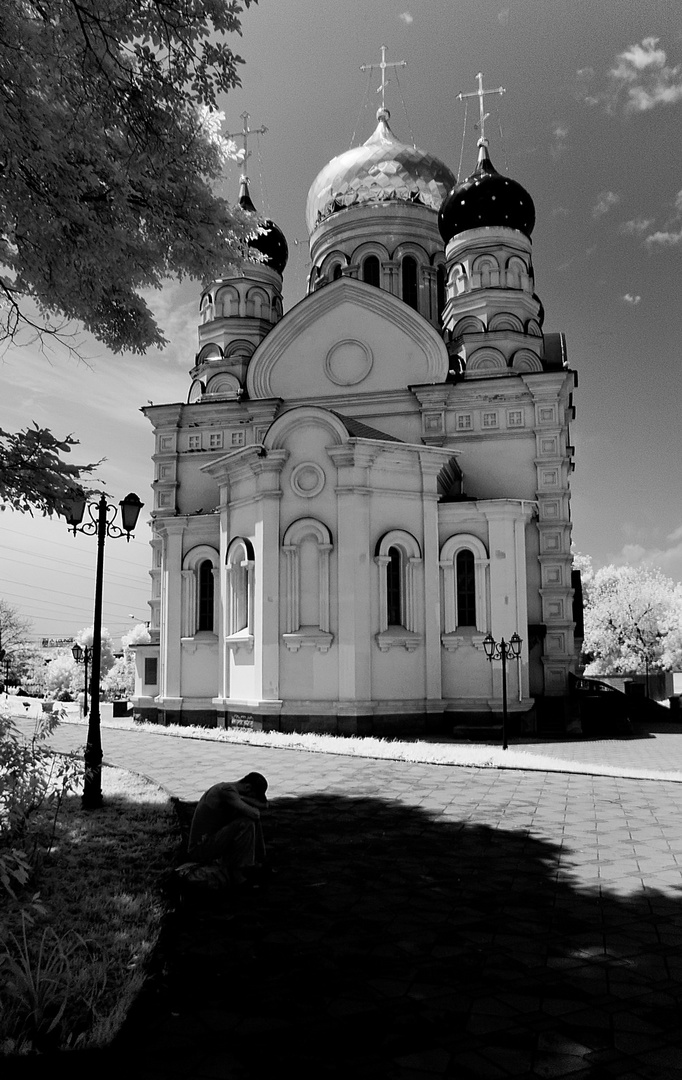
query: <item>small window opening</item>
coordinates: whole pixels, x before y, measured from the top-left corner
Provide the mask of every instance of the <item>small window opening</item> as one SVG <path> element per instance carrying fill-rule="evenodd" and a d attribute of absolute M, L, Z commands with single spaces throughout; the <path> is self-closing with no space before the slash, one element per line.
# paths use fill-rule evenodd
<path fill-rule="evenodd" d="M 362 270 L 362 277 L 365 282 L 375 287 L 380 287 L 380 275 L 381 277 L 380 263 L 378 257 L 371 255 L 364 260 Z"/>
<path fill-rule="evenodd" d="M 418 310 L 417 262 L 412 256 L 405 256 L 402 261 L 402 297 L 403 301 L 416 310 Z"/>
<path fill-rule="evenodd" d="M 213 566 L 209 559 L 200 563 L 198 585 L 198 608 L 197 631 L 213 631 L 214 584 Z"/>
<path fill-rule="evenodd" d="M 438 318 L 441 319 L 444 309 L 446 300 L 445 277 L 445 269 L 442 263 L 437 268 L 436 286 L 437 288 L 437 296 Z"/>
<path fill-rule="evenodd" d="M 475 566 L 473 553 L 467 549 L 458 553 L 456 560 L 457 617 L 458 626 L 476 626 L 475 589 Z"/>
<path fill-rule="evenodd" d="M 387 619 L 388 625 L 402 625 L 401 596 L 402 577 L 401 554 L 398 548 L 392 547 L 388 550 L 389 562 L 386 567 L 387 579 Z"/>

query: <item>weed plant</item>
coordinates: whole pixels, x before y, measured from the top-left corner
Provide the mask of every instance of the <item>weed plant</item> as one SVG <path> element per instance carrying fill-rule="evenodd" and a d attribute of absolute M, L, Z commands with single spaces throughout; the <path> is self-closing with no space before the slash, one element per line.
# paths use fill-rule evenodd
<path fill-rule="evenodd" d="M 5 716 L 0 727 L 0 1054 L 25 1053 L 107 1045 L 120 1027 L 143 982 L 158 935 L 164 910 L 161 883 L 170 866 L 176 838 L 168 795 L 143 777 L 115 769 L 103 768 L 104 807 L 96 811 L 82 810 L 78 785 L 83 766 L 80 756 L 52 754 L 45 740 L 54 728 L 54 720 L 41 721 L 32 740 L 23 740 Z"/>

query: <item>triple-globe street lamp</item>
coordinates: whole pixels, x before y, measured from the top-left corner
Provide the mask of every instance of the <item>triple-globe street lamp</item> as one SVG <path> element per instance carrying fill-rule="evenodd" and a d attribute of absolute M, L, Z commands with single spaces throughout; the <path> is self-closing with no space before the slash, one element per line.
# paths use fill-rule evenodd
<path fill-rule="evenodd" d="M 125 536 L 128 542 L 134 530 L 143 504 L 135 493 L 131 493 L 119 503 L 122 527 L 114 524 L 118 512 L 115 505 L 108 503 L 103 493 L 97 502 L 88 502 L 86 498 L 71 500 L 65 513 L 67 524 L 74 534 L 78 532 L 97 536 L 97 558 L 96 571 L 93 640 L 90 650 L 91 668 L 91 696 L 87 739 L 84 758 L 85 769 L 82 804 L 85 809 L 97 809 L 102 806 L 101 769 L 102 758 L 100 704 L 101 648 L 104 548 L 106 536 L 115 538 Z M 83 523 L 86 507 L 90 520 Z"/>
<path fill-rule="evenodd" d="M 489 661 L 502 660 L 503 723 L 502 727 L 503 745 L 504 750 L 508 749 L 507 734 L 507 690 L 506 663 L 509 658 L 518 659 L 521 652 L 522 640 L 515 631 L 508 642 L 502 637 L 498 643 L 489 632 L 482 642 Z"/>

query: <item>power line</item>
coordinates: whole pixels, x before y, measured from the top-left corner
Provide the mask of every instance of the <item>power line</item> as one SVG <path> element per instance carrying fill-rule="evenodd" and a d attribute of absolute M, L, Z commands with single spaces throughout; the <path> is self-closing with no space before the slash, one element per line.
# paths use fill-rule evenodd
<path fill-rule="evenodd" d="M 87 575 L 94 578 L 95 570 L 93 567 L 91 574 L 89 569 L 85 568 L 79 573 L 62 569 L 63 563 L 57 559 L 52 559 L 48 556 L 35 555 L 35 559 L 41 559 L 47 562 L 53 562 L 57 565 L 60 576 L 70 576 L 85 580 Z M 0 563 L 5 562 L 10 565 L 35 566 L 34 562 L 14 558 L 4 557 L 0 552 Z M 128 576 L 114 572 L 107 572 L 106 576 L 108 580 L 115 578 L 124 581 L 128 580 Z M 134 567 L 135 571 L 148 574 L 150 570 L 140 567 Z M 45 570 L 50 572 L 54 572 L 50 566 L 42 566 L 35 569 Z M 17 548 L 12 550 L 21 550 Z"/>
<path fill-rule="evenodd" d="M 68 548 L 72 551 L 76 550 L 73 544 L 63 541 L 49 540 L 49 547 L 61 547 Z M 9 533 L 20 536 L 24 539 L 29 539 L 26 534 L 19 530 L 8 528 L 3 526 L 2 534 Z M 129 542 L 135 546 L 143 547 L 148 550 L 150 542 L 137 540 L 133 537 Z M 111 560 L 107 554 L 107 561 L 127 561 L 112 555 Z M 38 537 L 32 539 L 38 540 Z"/>

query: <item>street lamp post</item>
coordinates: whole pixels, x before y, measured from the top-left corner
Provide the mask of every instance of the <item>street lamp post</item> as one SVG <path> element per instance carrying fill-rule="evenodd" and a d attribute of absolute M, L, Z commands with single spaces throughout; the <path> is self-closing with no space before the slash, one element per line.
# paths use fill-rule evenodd
<path fill-rule="evenodd" d="M 504 750 L 508 750 L 507 733 L 507 690 L 506 667 L 507 659 L 511 658 L 516 659 L 520 656 L 522 640 L 516 631 L 507 643 L 503 637 L 498 643 L 489 631 L 483 642 L 484 647 L 487 657 L 490 662 L 497 659 L 502 661 L 503 722 L 502 729 Z"/>
<path fill-rule="evenodd" d="M 97 554 L 93 638 L 91 649 L 91 696 L 87 740 L 84 758 L 85 770 L 82 803 L 84 809 L 97 809 L 102 806 L 101 773 L 102 756 L 100 705 L 101 639 L 104 551 L 105 537 L 120 537 L 125 535 L 128 542 L 135 527 L 143 504 L 135 493 L 130 493 L 120 504 L 122 528 L 114 523 L 118 512 L 115 505 L 108 503 L 103 493 L 97 502 L 88 503 L 85 497 L 71 501 L 65 514 L 67 524 L 74 534 L 78 532 L 97 536 Z M 86 506 L 90 519 L 82 524 Z"/>
<path fill-rule="evenodd" d="M 83 714 L 84 717 L 88 715 L 88 665 L 91 660 L 92 650 L 89 646 L 81 647 L 77 642 L 72 648 L 72 653 L 77 663 L 84 663 L 84 691 Z"/>

